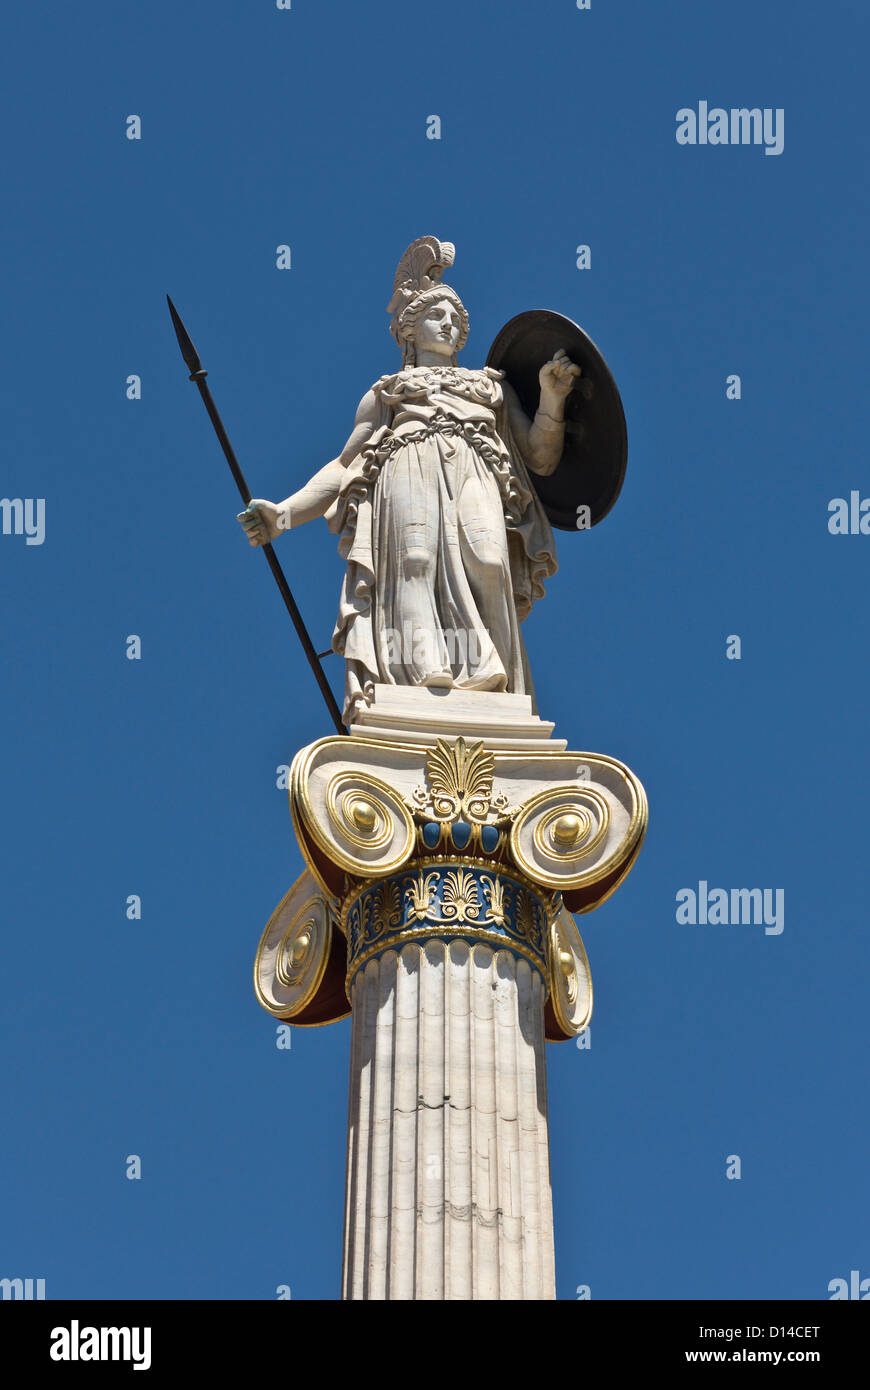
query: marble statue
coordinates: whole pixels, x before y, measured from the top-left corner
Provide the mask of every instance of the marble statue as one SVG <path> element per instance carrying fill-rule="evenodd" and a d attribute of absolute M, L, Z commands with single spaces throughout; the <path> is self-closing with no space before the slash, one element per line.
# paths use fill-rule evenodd
<path fill-rule="evenodd" d="M 573 750 L 537 712 L 520 626 L 557 567 L 551 524 L 569 530 L 581 509 L 594 525 L 615 501 L 624 474 L 626 441 L 621 401 L 602 357 L 577 324 L 545 309 L 519 314 L 501 329 L 482 370 L 456 365 L 469 332 L 466 309 L 441 275 L 454 261 L 454 247 L 428 236 L 412 243 L 400 261 L 388 310 L 402 368 L 379 379 L 363 397 L 345 449 L 282 503 L 253 498 L 239 518 L 251 544 L 259 547 L 315 517 L 325 517 L 347 567 L 331 646 L 347 663 L 343 730 L 297 750 L 286 781 L 293 831 L 306 866 L 265 924 L 254 962 L 255 997 L 278 1024 L 316 1028 L 352 1015 L 342 1290 L 343 1299 L 544 1300 L 556 1294 L 544 1043 L 578 1040 L 592 1017 L 592 974 L 574 914 L 590 913 L 619 888 L 638 856 L 648 820 L 645 790 L 629 768 L 609 756 Z M 203 392 L 203 372 L 191 344 L 180 338 L 192 379 Z"/>
<path fill-rule="evenodd" d="M 581 371 L 561 349 L 539 370 L 540 400 L 532 421 L 501 371 L 458 367 L 457 356 L 468 338 L 469 317 L 457 293 L 441 280 L 454 258 L 454 246 L 427 236 L 409 246 L 399 265 L 390 302 L 391 330 L 402 350 L 402 369 L 378 379 L 359 404 L 352 432 L 341 453 L 282 503 L 254 498 L 239 519 L 252 546 L 274 541 L 284 532 L 322 515 L 337 538 L 346 569 L 331 648 L 346 659 L 344 720 L 351 724 L 378 684 L 519 693 L 535 697 L 520 626 L 557 566 L 552 529 L 528 474 L 550 475 L 559 463 L 564 443 L 564 403 Z"/>

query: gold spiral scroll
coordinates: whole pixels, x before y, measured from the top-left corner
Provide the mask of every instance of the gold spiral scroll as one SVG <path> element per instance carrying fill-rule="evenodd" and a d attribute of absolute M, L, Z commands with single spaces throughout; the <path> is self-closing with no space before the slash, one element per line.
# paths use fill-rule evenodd
<path fill-rule="evenodd" d="M 593 997 L 591 974 L 583 942 L 571 913 L 564 906 L 550 925 L 549 960 L 550 1000 L 558 1027 L 568 1037 L 574 1037 L 587 1026 L 591 1018 Z"/>
<path fill-rule="evenodd" d="M 298 815 L 314 846 L 337 868 L 356 877 L 385 876 L 398 870 L 410 856 L 415 842 L 415 827 L 408 810 L 397 790 L 364 770 L 345 767 L 326 778 L 321 767 L 317 766 L 315 778 L 309 779 L 309 757 L 294 762 L 294 774 L 291 780 L 291 806 Z"/>
<path fill-rule="evenodd" d="M 612 892 L 618 875 L 627 873 L 639 848 L 646 826 L 646 799 L 641 785 L 626 767 L 600 757 L 595 759 L 597 780 L 553 785 L 528 798 L 518 809 L 511 828 L 510 847 L 515 862 L 534 882 L 584 900 L 580 910 L 589 910 Z M 569 907 L 576 911 L 580 904 L 566 898 Z"/>
<path fill-rule="evenodd" d="M 259 1004 L 277 1019 L 294 1020 L 308 1009 L 320 990 L 331 954 L 333 922 L 329 903 L 319 890 L 311 874 L 307 871 L 301 875 L 271 916 L 259 944 L 254 964 L 254 988 Z"/>
<path fill-rule="evenodd" d="M 606 857 L 613 829 L 611 804 L 601 788 L 574 784 L 551 787 L 525 802 L 514 822 L 511 834 L 511 848 L 514 858 L 524 872 L 537 881 L 551 888 L 561 889 L 597 877 L 602 857 Z"/>

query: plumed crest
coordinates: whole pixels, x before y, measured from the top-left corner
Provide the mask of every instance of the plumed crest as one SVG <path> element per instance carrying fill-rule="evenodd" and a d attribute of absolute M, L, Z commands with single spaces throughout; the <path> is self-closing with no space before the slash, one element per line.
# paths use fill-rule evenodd
<path fill-rule="evenodd" d="M 455 257 L 455 247 L 453 243 L 439 241 L 436 237 L 429 236 L 418 239 L 407 248 L 399 263 L 394 280 L 393 294 L 386 312 L 393 313 L 402 308 L 416 295 L 432 287 L 441 281 L 444 269 L 453 264 Z"/>

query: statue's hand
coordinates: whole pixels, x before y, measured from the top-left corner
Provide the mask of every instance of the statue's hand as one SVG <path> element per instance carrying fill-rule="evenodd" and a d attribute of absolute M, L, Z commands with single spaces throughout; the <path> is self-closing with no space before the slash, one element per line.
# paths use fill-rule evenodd
<path fill-rule="evenodd" d="M 559 349 L 551 360 L 543 365 L 539 373 L 539 382 L 542 394 L 564 400 L 574 387 L 576 380 L 581 374 L 582 369 L 571 361 L 564 349 Z"/>
<path fill-rule="evenodd" d="M 237 518 L 245 530 L 249 543 L 253 546 L 264 545 L 276 539 L 284 529 L 279 523 L 283 518 L 280 508 L 265 499 L 251 499 L 245 511 L 239 513 Z"/>

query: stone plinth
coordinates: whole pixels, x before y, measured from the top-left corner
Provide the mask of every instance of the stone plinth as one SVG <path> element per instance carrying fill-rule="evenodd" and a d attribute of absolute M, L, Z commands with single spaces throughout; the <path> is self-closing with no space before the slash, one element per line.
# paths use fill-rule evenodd
<path fill-rule="evenodd" d="M 552 738 L 554 725 L 533 713 L 531 697 L 523 694 L 470 691 L 459 689 L 423 689 L 375 684 L 371 703 L 359 710 L 349 732 L 353 738 L 392 740 L 426 746 L 433 746 L 438 739 L 462 736 L 468 741 L 482 739 L 489 748 L 539 751 L 545 744 L 548 751 L 565 750 L 566 740 Z"/>

